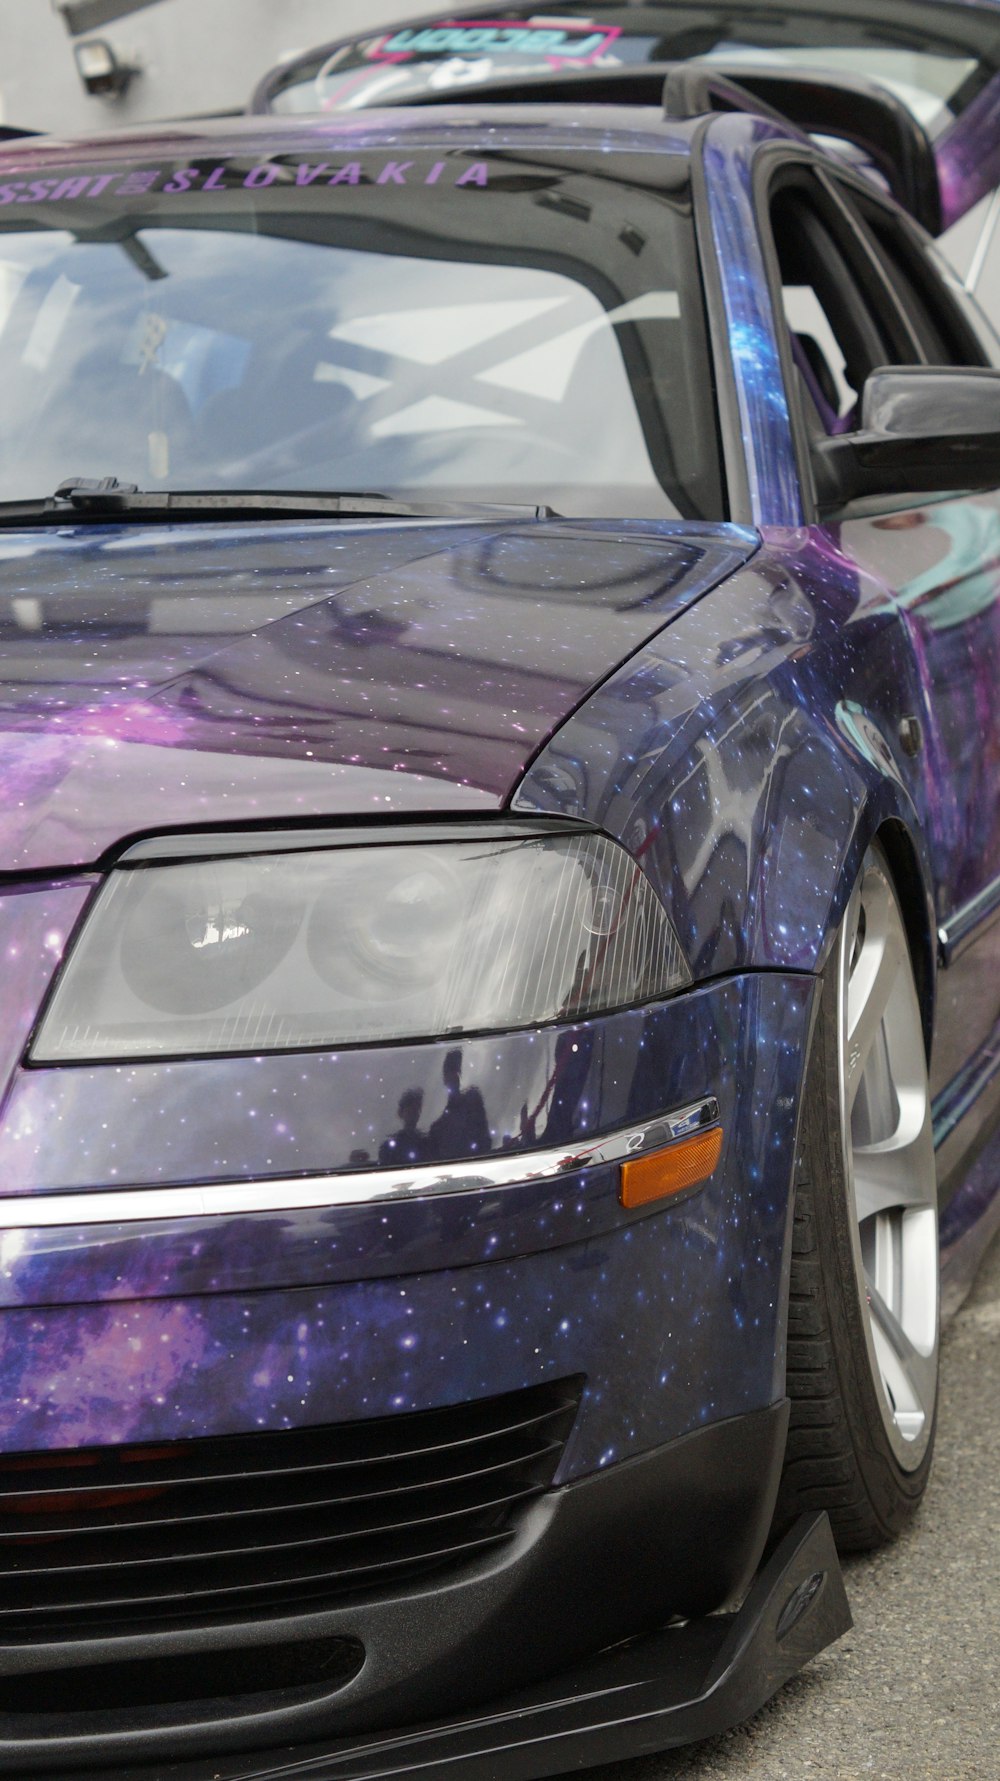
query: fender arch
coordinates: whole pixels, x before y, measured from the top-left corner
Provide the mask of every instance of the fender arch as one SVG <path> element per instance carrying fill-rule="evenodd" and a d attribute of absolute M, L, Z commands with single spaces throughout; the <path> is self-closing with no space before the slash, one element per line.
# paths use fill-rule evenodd
<path fill-rule="evenodd" d="M 792 548 L 768 548 L 685 611 L 602 684 L 544 746 L 514 793 L 513 808 L 579 816 L 621 840 L 641 863 L 663 898 L 697 981 L 748 968 L 816 973 L 823 967 L 865 851 L 876 836 L 883 841 L 899 886 L 920 978 L 926 1033 L 931 1032 L 935 959 L 932 867 L 919 815 L 920 763 L 907 756 L 899 740 L 902 717 L 922 707 L 919 681 L 906 630 L 885 590 L 809 532 L 792 535 Z"/>

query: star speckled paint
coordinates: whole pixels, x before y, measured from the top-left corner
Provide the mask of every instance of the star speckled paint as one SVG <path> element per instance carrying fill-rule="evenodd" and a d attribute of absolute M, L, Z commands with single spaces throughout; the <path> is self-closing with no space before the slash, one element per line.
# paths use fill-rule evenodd
<path fill-rule="evenodd" d="M 794 455 L 790 449 L 791 425 L 770 290 L 756 218 L 753 184 L 754 152 L 776 132 L 768 123 L 736 116 L 719 119 L 704 153 L 711 223 L 719 266 L 742 430 L 754 449 L 747 454 L 748 493 L 755 516 L 769 523 L 796 527 L 805 513 Z"/>
<path fill-rule="evenodd" d="M 611 1017 L 569 1104 L 552 1111 L 570 1134 L 632 1120 L 710 1089 L 718 1095 L 727 1138 L 723 1161 L 709 1185 L 677 1205 L 626 1215 L 618 1204 L 616 1171 L 599 1168 L 560 1180 L 428 1204 L 361 1207 L 172 1225 L 8 1232 L 0 1241 L 0 1372 L 9 1409 L 0 1438 L 6 1449 L 139 1440 L 360 1416 L 457 1401 L 469 1392 L 506 1390 L 566 1371 L 587 1373 L 590 1383 L 568 1471 L 584 1471 L 702 1421 L 769 1403 L 780 1390 L 783 1261 L 795 1115 L 813 981 L 760 976 L 699 991 L 642 1013 Z M 205 1174 L 204 1133 L 170 1099 L 169 1075 L 159 1089 L 181 1123 L 189 1178 Z M 370 1083 L 406 1081 L 404 1058 L 392 1051 L 367 1054 Z M 490 1040 L 465 1047 L 469 1080 L 489 1083 Z M 41 1121 L 39 1135 L 55 1156 L 80 1119 Z M 197 1065 L 210 1099 L 214 1069 L 256 1075 L 253 1059 Z M 246 1120 L 243 1172 L 259 1175 L 259 1126 Z M 490 1098 L 498 1134 L 516 1108 Z M 350 1110 L 360 1079 L 347 1074 L 339 1085 Z M 503 1079 L 510 1098 L 524 1083 L 515 1073 Z"/>
<path fill-rule="evenodd" d="M 929 720 L 938 669 L 906 577 L 864 566 L 835 527 L 806 526 L 751 185 L 753 156 L 772 126 L 722 117 L 704 134 L 709 229 L 718 256 L 751 511 L 758 528 L 646 520 L 79 527 L 5 535 L 3 555 L 0 864 L 36 878 L 3 895 L 4 920 L 23 909 L 23 955 L 9 975 L 8 1094 L 0 1134 L 3 1192 L 29 1205 L 32 1194 L 372 1168 L 405 1131 L 399 1102 L 419 1089 L 428 1124 L 440 1113 L 446 1041 L 310 1055 L 39 1068 L 23 1055 L 38 1000 L 90 885 L 64 882 L 72 867 L 99 871 L 135 833 L 240 825 L 551 814 L 602 826 L 639 859 L 677 927 L 696 985 L 670 1002 L 581 1024 L 573 1081 L 552 1092 L 559 1032 L 475 1037 L 463 1046 L 464 1079 L 482 1094 L 492 1150 L 605 1131 L 714 1093 L 726 1136 L 718 1169 L 702 1189 L 638 1217 L 621 1211 L 612 1168 L 434 1203 L 247 1214 L 240 1219 L 7 1230 L 0 1239 L 0 1447 L 58 1449 L 349 1420 L 458 1402 L 576 1373 L 588 1382 L 561 1476 L 579 1477 L 781 1396 L 795 1131 L 815 991 L 860 855 L 883 824 L 907 836 L 915 906 L 933 919 L 964 878 L 941 853 L 953 767 Z M 360 144 L 460 131 L 454 118 L 309 125 Z M 924 715 L 933 744 L 917 759 L 900 747 L 900 718 Z M 918 588 L 939 558 L 929 525 L 912 528 Z M 594 138 L 651 151 L 651 126 Z M 699 132 L 657 127 L 656 141 L 681 153 Z M 548 144 L 591 140 L 565 119 Z M 527 120 L 501 136 L 513 150 L 537 128 Z"/>
<path fill-rule="evenodd" d="M 609 1217 L 603 1233 L 568 1243 L 570 1219 L 555 1247 L 491 1262 L 473 1262 L 463 1225 L 475 1228 L 482 1207 L 487 1243 L 492 1214 L 487 1195 L 441 1213 L 432 1272 L 390 1273 L 384 1278 L 266 1291 L 203 1290 L 200 1297 L 160 1297 L 191 1272 L 191 1260 L 172 1277 L 172 1233 L 144 1232 L 134 1256 L 139 1278 L 158 1254 L 162 1271 L 150 1298 L 5 1311 L 0 1316 L 0 1375 L 4 1390 L 3 1446 L 8 1450 L 112 1443 L 344 1419 L 453 1402 L 579 1371 L 588 1376 L 584 1407 L 565 1461 L 565 1477 L 584 1473 L 718 1417 L 765 1405 L 779 1393 L 783 1348 L 783 1265 L 795 1114 L 812 984 L 756 978 L 719 1028 L 755 1085 L 726 1093 L 726 1116 L 731 1118 L 724 1163 L 708 1188 L 636 1222 Z M 60 1261 L 28 1246 L 5 1257 L 5 1281 L 37 1275 L 36 1307 Z M 81 1300 L 101 1289 L 100 1256 L 68 1245 L 64 1260 Z M 228 1251 L 236 1266 L 254 1220 L 228 1232 Z M 550 1185 L 536 1199 L 537 1243 L 545 1241 L 543 1200 L 567 1191 Z M 590 1182 L 582 1178 L 566 1186 L 582 1213 Z M 272 1242 L 278 1222 L 263 1218 L 258 1229 Z M 329 1273 L 352 1275 L 350 1255 Z"/>
<path fill-rule="evenodd" d="M 263 1184 L 280 1172 L 322 1173 L 376 1165 L 402 1093 L 426 1082 L 427 1125 L 443 1101 L 442 1070 L 448 1046 L 368 1048 L 335 1056 L 210 1059 L 183 1065 L 28 1070 L 21 1073 L 0 1133 L 0 1176 L 11 1190 L 46 1192 L 251 1178 Z M 173 1224 L 9 1231 L 0 1241 L 0 1304 L 34 1304 L 236 1290 L 418 1272 L 434 1265 L 463 1266 L 561 1246 L 650 1215 L 621 1211 L 616 1168 L 595 1168 L 576 1176 L 447 1198 L 184 1221 Z M 527 1141 L 519 1134 L 524 1108 L 544 1104 L 532 1141 L 541 1148 L 572 1146 L 597 1132 L 631 1125 L 711 1093 L 719 1100 L 725 1129 L 738 1120 L 737 1082 L 755 1075 L 774 1081 L 789 1070 L 801 1046 L 812 980 L 801 979 L 749 978 L 708 986 L 646 1010 L 614 1015 L 570 1031 L 585 1061 L 583 1070 L 559 1083 L 553 1063 L 560 1029 L 468 1041 L 463 1047 L 463 1082 L 484 1096 L 492 1151 L 509 1155 Z M 276 1157 L 275 1125 L 288 1141 Z"/>
<path fill-rule="evenodd" d="M 0 815 L 0 868 L 7 870 L 89 864 L 131 832 L 217 820 L 297 819 L 496 809 L 536 746 L 602 673 L 753 550 L 752 534 L 725 526 L 693 534 L 669 523 L 614 527 L 586 523 L 515 528 L 409 525 L 390 531 L 321 524 L 98 529 L 99 543 L 85 530 L 19 535 L 11 596 L 0 592 L 0 755 L 6 797 Z"/>

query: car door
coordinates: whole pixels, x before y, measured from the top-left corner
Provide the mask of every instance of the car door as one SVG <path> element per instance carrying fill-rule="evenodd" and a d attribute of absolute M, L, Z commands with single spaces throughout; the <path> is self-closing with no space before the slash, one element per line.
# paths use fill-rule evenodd
<path fill-rule="evenodd" d="M 925 698 L 918 732 L 908 732 L 908 745 L 922 750 L 922 816 L 933 862 L 941 959 L 932 1070 L 940 1170 L 946 1184 L 974 1139 L 996 1116 L 1000 994 L 1000 537 L 1000 490 L 971 493 L 947 489 L 913 498 L 868 497 L 824 518 L 821 486 L 819 518 L 833 545 L 881 579 L 898 607 L 917 662 Z M 855 184 L 814 168 L 799 167 L 772 190 L 770 217 L 794 364 L 792 396 L 806 460 L 810 437 L 855 431 L 863 378 L 878 366 L 913 364 L 1000 365 L 1000 349 L 906 219 Z"/>

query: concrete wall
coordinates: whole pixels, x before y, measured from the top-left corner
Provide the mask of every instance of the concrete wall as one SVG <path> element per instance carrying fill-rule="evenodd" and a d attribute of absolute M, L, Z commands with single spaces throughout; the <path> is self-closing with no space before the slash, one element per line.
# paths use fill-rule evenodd
<path fill-rule="evenodd" d="M 0 121 L 68 134 L 104 132 L 107 128 L 175 116 L 197 115 L 241 108 L 261 75 L 283 57 L 321 42 L 432 9 L 433 0 L 162 0 L 101 27 L 93 33 L 111 44 L 119 60 L 139 60 L 143 70 L 120 99 L 92 98 L 85 93 L 73 58 L 73 39 L 49 0 L 0 0 Z"/>

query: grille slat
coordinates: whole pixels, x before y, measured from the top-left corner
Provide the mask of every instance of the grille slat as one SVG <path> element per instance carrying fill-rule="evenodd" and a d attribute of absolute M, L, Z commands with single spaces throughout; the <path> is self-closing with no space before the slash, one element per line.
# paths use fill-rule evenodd
<path fill-rule="evenodd" d="M 133 1596 L 84 1603 L 60 1601 L 4 1611 L 4 1631 L 8 1637 L 15 1628 L 20 1637 L 36 1635 L 34 1624 L 40 1612 L 60 1618 L 55 1624 L 75 1634 L 101 1627 L 117 1633 L 154 1627 L 168 1621 L 188 1626 L 202 1624 L 212 1618 L 237 1619 L 247 1608 L 258 1613 L 263 1608 L 285 1613 L 306 1605 L 314 1610 L 369 1586 L 386 1587 L 388 1582 L 395 1584 L 400 1565 L 398 1557 L 360 1564 L 353 1569 L 288 1575 L 197 1591 L 204 1604 L 200 1618 L 191 1619 L 191 1589 L 184 1588 L 139 1599 Z M 408 1579 L 498 1547 L 512 1539 L 512 1528 L 460 1541 L 444 1541 L 408 1555 L 404 1577 Z M 46 1621 L 46 1637 L 52 1636 L 53 1622 Z"/>
<path fill-rule="evenodd" d="M 565 1380 L 490 1400 L 347 1425 L 65 1454 L 14 1455 L 0 1464 L 0 1636 L 34 1639 L 205 1622 L 260 1611 L 288 1612 L 388 1588 L 482 1554 L 510 1538 L 527 1504 L 550 1486 L 578 1406 L 582 1380 Z"/>
<path fill-rule="evenodd" d="M 387 1464 L 396 1466 L 452 1454 L 521 1433 L 532 1434 L 551 1422 L 575 1415 L 579 1399 L 560 1393 L 545 1411 L 446 1441 L 403 1447 L 398 1453 L 390 1450 L 345 1456 L 336 1450 L 344 1436 L 364 1428 L 364 1424 L 334 1425 L 329 1428 L 221 1438 L 217 1442 L 189 1441 L 162 1447 L 95 1449 L 62 1453 L 0 1456 L 0 1516 L 6 1515 L 9 1498 L 38 1499 L 71 1493 L 77 1497 L 179 1484 L 224 1488 L 239 1483 L 268 1478 L 279 1470 L 283 1477 Z M 189 1452 L 211 1446 L 218 1451 L 226 1469 L 187 1472 L 179 1470 Z M 297 1441 L 300 1453 L 323 1452 L 323 1435 L 330 1435 L 331 1458 L 288 1461 L 280 1455 L 280 1443 Z M 399 1423 L 410 1423 L 425 1415 L 439 1420 L 442 1411 L 400 1415 Z M 36 1473 L 51 1480 L 34 1487 L 14 1481 Z M 390 1417 L 371 1425 L 381 1430 Z M 271 1464 L 257 1464 L 271 1454 Z"/>
<path fill-rule="evenodd" d="M 64 1581 L 74 1577 L 82 1579 L 119 1575 L 124 1571 L 141 1569 L 146 1576 L 165 1567 L 196 1563 L 208 1555 L 216 1563 L 244 1564 L 248 1544 L 196 1543 L 187 1537 L 188 1523 L 173 1523 L 181 1545 L 164 1557 L 151 1543 L 132 1557 L 122 1552 L 120 1540 L 115 1541 L 113 1555 L 91 1557 L 73 1541 L 79 1555 L 73 1563 L 13 1565 L 2 1574 L 4 1597 L 8 1603 L 18 1586 L 55 1578 Z M 536 1484 L 451 1507 L 436 1503 L 423 1513 L 354 1522 L 353 1526 L 340 1525 L 332 1530 L 316 1531 L 316 1518 L 290 1519 L 281 1531 L 284 1537 L 270 1540 L 256 1537 L 252 1547 L 256 1557 L 320 1548 L 348 1541 L 398 1535 L 429 1525 L 501 1509 L 539 1493 L 543 1486 Z M 32 1557 L 36 1557 L 40 1548 L 32 1546 Z"/>
<path fill-rule="evenodd" d="M 468 1520 L 474 1511 L 438 1518 L 422 1538 L 423 1524 L 386 1530 L 387 1537 L 378 1548 L 358 1546 L 350 1559 L 338 1559 L 334 1567 L 328 1554 L 315 1550 L 331 1545 L 332 1541 L 292 1541 L 288 1547 L 269 1547 L 256 1554 L 260 1571 L 270 1564 L 274 1572 L 260 1583 L 246 1582 L 246 1552 L 227 1551 L 216 1555 L 213 1571 L 219 1583 L 208 1589 L 200 1572 L 201 1555 L 183 1554 L 143 1566 L 141 1576 L 129 1576 L 127 1567 L 104 1565 L 5 1579 L 5 1613 L 15 1611 L 19 1593 L 28 1598 L 22 1605 L 24 1611 L 33 1611 L 40 1596 L 51 1596 L 51 1605 L 65 1611 L 74 1605 L 106 1609 L 140 1601 L 151 1602 L 174 1599 L 194 1586 L 202 1596 L 242 1594 L 283 1583 L 297 1583 L 321 1576 L 346 1578 L 394 1564 L 401 1550 L 421 1558 L 470 1543 L 453 1524 Z"/>
<path fill-rule="evenodd" d="M 9 1549 L 67 1534 L 102 1537 L 112 1532 L 122 1536 L 176 1526 L 188 1527 L 237 1522 L 249 1517 L 264 1518 L 335 1509 L 349 1511 L 358 1505 L 390 1505 L 395 1498 L 405 1497 L 417 1502 L 423 1493 L 490 1482 L 511 1471 L 523 1475 L 528 1465 L 545 1465 L 562 1451 L 562 1442 L 546 1442 L 533 1452 L 525 1451 L 471 1471 L 457 1471 L 430 1481 L 387 1485 L 365 1492 L 295 1496 L 287 1489 L 276 1502 L 233 1501 L 230 1493 L 225 1505 L 204 1506 L 184 1492 L 190 1507 L 178 1505 L 169 1517 L 158 1512 L 162 1496 L 159 1490 L 152 1502 L 115 1500 L 104 1519 L 99 1519 L 93 1504 L 85 1520 L 46 1507 L 43 1514 L 31 1514 L 31 1533 L 26 1535 L 22 1510 L 13 1511 L 22 1518 L 20 1526 L 0 1531 L 0 1580 L 12 1569 L 23 1575 L 23 1569 Z M 321 1489 L 327 1484 L 327 1475 L 318 1471 L 314 1488 Z M 179 1486 L 170 1495 L 175 1498 L 181 1495 Z"/>

